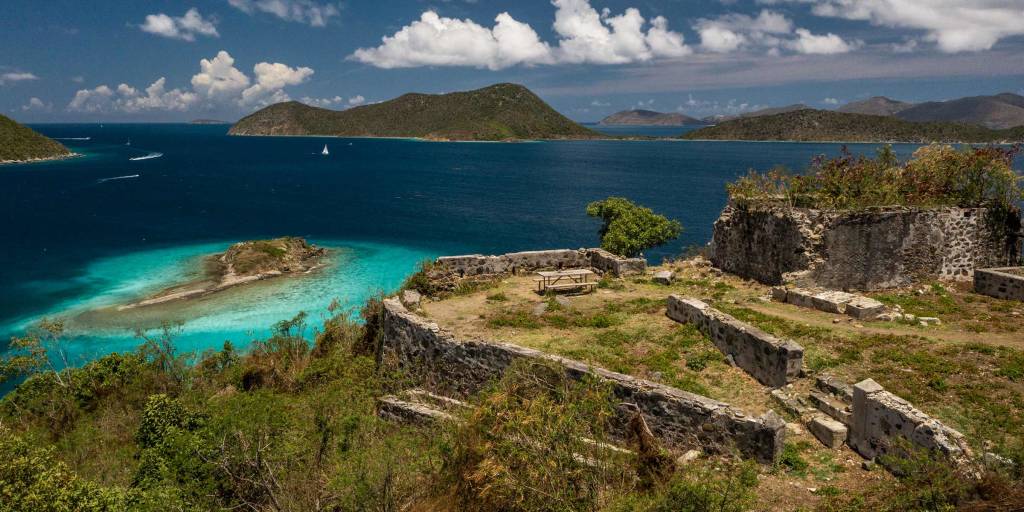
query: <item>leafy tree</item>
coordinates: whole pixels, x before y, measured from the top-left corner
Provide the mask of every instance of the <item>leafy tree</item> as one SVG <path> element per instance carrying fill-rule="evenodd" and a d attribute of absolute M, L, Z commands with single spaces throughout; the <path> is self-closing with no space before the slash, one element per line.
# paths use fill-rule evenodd
<path fill-rule="evenodd" d="M 599 232 L 602 248 L 619 255 L 636 258 L 644 250 L 662 245 L 678 237 L 683 229 L 679 222 L 655 213 L 648 208 L 637 205 L 624 198 L 618 197 L 610 197 L 604 200 L 592 202 L 587 206 L 586 211 L 589 216 L 601 218 L 603 222 Z"/>

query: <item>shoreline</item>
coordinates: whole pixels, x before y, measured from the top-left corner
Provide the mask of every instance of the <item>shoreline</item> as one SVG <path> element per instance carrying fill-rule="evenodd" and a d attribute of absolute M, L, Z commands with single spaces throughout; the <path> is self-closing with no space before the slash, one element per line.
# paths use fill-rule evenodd
<path fill-rule="evenodd" d="M 73 152 L 66 155 L 19 160 L 0 160 L 0 165 L 6 165 L 29 164 L 67 160 L 84 156 L 83 154 Z"/>

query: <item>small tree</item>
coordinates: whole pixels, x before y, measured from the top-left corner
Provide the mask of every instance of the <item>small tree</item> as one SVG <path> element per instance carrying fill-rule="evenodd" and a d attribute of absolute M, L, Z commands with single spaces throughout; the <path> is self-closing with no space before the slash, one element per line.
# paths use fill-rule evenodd
<path fill-rule="evenodd" d="M 602 248 L 616 254 L 628 257 L 636 257 L 644 250 L 662 245 L 678 237 L 683 229 L 682 225 L 677 221 L 655 213 L 648 208 L 637 205 L 624 198 L 618 197 L 610 197 L 604 200 L 592 202 L 587 206 L 586 211 L 589 216 L 601 218 L 603 222 L 599 232 Z"/>

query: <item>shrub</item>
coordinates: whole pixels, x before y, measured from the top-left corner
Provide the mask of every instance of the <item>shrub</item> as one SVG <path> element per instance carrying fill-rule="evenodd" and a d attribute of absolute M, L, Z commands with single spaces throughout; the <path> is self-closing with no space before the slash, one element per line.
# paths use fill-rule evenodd
<path fill-rule="evenodd" d="M 604 200 L 587 204 L 586 211 L 589 216 L 602 219 L 602 225 L 599 232 L 602 248 L 619 255 L 636 258 L 644 250 L 662 245 L 678 237 L 682 231 L 682 225 L 678 222 L 657 214 L 648 208 L 637 205 L 624 198 L 610 197 Z"/>

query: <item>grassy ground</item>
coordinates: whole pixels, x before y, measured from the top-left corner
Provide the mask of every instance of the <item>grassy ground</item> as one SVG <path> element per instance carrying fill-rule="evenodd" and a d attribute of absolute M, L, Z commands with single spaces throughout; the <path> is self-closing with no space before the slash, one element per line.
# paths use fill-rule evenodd
<path fill-rule="evenodd" d="M 931 284 L 873 295 L 877 299 L 915 315 L 941 318 L 942 324 L 925 327 L 905 322 L 865 322 L 769 301 L 767 287 L 684 262 L 666 266 L 676 272 L 676 282 L 670 286 L 656 284 L 645 278 L 603 281 L 595 293 L 567 297 L 560 302 L 537 294 L 531 276 L 508 277 L 489 288 L 423 304 L 422 313 L 458 335 L 515 343 L 586 361 L 616 371 L 647 378 L 727 402 L 754 416 L 774 407 L 765 388 L 739 369 L 729 366 L 708 339 L 690 326 L 677 324 L 665 316 L 664 299 L 671 293 L 703 299 L 721 310 L 779 336 L 795 340 L 806 348 L 805 365 L 812 375 L 826 371 L 853 383 L 869 377 L 965 434 L 975 449 L 1010 455 L 1024 451 L 1024 319 L 1024 304 L 971 294 L 967 285 Z M 758 495 L 763 509 L 786 510 L 814 506 L 829 495 L 861 489 L 888 477 L 860 469 L 861 458 L 847 448 L 831 452 L 797 427 L 786 453 L 790 461 L 762 474 Z M 798 391 L 808 391 L 814 379 L 805 378 L 792 385 Z"/>

